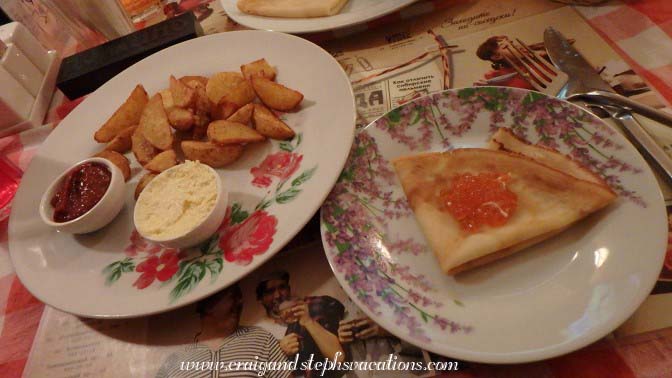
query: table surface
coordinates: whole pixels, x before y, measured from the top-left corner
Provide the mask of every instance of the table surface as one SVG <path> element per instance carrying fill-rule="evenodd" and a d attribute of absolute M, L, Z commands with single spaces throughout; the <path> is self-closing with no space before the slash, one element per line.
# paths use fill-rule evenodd
<path fill-rule="evenodd" d="M 516 377 L 521 376 L 554 377 L 656 377 L 671 376 L 672 358 L 672 327 L 641 334 L 617 338 L 607 338 L 576 352 L 550 360 L 529 364 L 500 366 L 464 363 L 460 372 L 444 375 L 454 377 Z M 629 2 L 613 1 L 599 7 L 582 7 L 576 8 L 598 34 L 642 77 L 668 102 L 672 102 L 672 7 L 667 0 L 649 0 Z M 22 285 L 13 272 L 8 254 L 7 219 L 0 222 L 0 346 L 0 377 L 17 377 L 22 375 L 45 305 L 33 297 Z M 0 139 L 0 152 L 22 169 L 26 168 L 36 150 L 52 129 L 53 125 L 48 125 L 12 136 Z M 452 5 L 454 0 L 434 0 L 421 3 L 424 10 L 443 9 Z M 65 116 L 79 102 L 68 102 L 50 114 L 50 120 L 57 120 Z M 206 30 L 216 32 L 241 28 L 227 20 L 228 25 L 208 24 Z M 408 18 L 407 9 L 385 18 L 388 25 Z M 334 36 L 322 34 L 307 37 L 325 44 L 326 40 Z M 367 33 L 366 29 L 373 29 L 380 23 L 375 21 L 364 27 L 358 27 L 359 33 Z"/>

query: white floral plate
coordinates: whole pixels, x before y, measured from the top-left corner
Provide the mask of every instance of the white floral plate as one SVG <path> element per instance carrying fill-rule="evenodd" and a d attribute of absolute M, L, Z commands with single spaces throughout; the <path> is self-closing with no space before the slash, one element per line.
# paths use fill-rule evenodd
<path fill-rule="evenodd" d="M 237 0 L 220 0 L 225 12 L 235 21 L 240 24 L 253 29 L 268 30 L 296 34 L 320 32 L 356 25 L 391 13 L 418 0 L 349 0 L 340 13 L 333 16 L 312 18 L 287 18 L 265 17 L 247 14 L 240 11 L 237 7 Z"/>
<path fill-rule="evenodd" d="M 198 300 L 233 283 L 270 258 L 300 230 L 320 207 L 339 175 L 353 140 L 355 118 L 354 99 L 348 78 L 334 59 L 322 49 L 300 38 L 285 34 L 257 31 L 243 31 L 218 34 L 199 38 L 176 45 L 155 54 L 132 66 L 102 86 L 77 107 L 50 135 L 32 161 L 22 180 L 13 204 L 9 227 L 10 254 L 18 276 L 26 287 L 39 299 L 58 309 L 89 317 L 128 317 L 161 312 Z M 75 236 L 54 231 L 42 223 L 38 214 L 39 199 L 49 183 L 69 166 L 95 153 L 102 148 L 93 141 L 93 133 L 125 99 L 137 83 L 142 83 L 150 94 L 167 87 L 169 75 L 210 75 L 220 71 L 238 71 L 240 65 L 263 57 L 278 68 L 278 82 L 303 92 L 305 98 L 299 111 L 280 116 L 298 133 L 294 140 L 280 143 L 273 141 L 248 146 L 242 158 L 231 166 L 218 170 L 229 193 L 229 212 L 218 234 L 198 248 L 181 251 L 163 248 L 147 243 L 134 232 L 132 217 L 134 204 L 133 193 L 141 168 L 129 152 L 135 177 L 126 185 L 127 199 L 125 207 L 117 218 L 103 229 L 92 234 Z"/>
<path fill-rule="evenodd" d="M 517 363 L 549 358 L 577 349 L 603 337 L 627 319 L 648 295 L 662 266 L 667 240 L 667 225 L 665 209 L 659 188 L 648 166 L 628 142 L 603 122 L 576 106 L 538 93 L 517 89 L 486 87 L 452 90 L 422 98 L 393 110 L 358 133 L 346 167 L 321 211 L 322 240 L 333 271 L 348 294 L 370 317 L 395 335 L 428 350 L 455 358 L 491 363 Z M 510 127 L 517 134 L 534 143 L 539 142 L 569 154 L 604 177 L 620 196 L 616 203 L 549 240 L 510 257 L 473 271 L 450 277 L 442 273 L 417 224 L 390 163 L 391 158 L 426 151 L 440 151 L 452 148 L 483 147 L 496 127 Z"/>

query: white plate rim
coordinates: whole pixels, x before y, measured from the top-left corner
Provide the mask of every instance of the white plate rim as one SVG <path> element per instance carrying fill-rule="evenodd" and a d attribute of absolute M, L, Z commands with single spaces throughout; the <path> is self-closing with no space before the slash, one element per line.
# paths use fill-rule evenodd
<path fill-rule="evenodd" d="M 236 22 L 246 27 L 256 29 L 281 32 L 295 34 L 316 33 L 358 25 L 389 14 L 414 3 L 420 0 L 395 0 L 393 5 L 386 6 L 382 5 L 378 6 L 381 10 L 374 13 L 367 13 L 358 17 L 339 21 L 343 13 L 328 17 L 314 18 L 297 18 L 293 19 L 287 18 L 265 17 L 245 14 L 239 10 L 236 5 L 237 0 L 219 0 L 227 15 Z M 353 16 L 358 15 L 355 12 Z"/>

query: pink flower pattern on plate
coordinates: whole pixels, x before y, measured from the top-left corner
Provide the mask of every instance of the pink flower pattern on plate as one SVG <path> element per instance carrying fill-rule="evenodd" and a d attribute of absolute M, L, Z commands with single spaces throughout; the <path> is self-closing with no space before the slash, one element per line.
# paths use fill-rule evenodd
<path fill-rule="evenodd" d="M 219 246 L 223 252 L 226 261 L 233 262 L 242 265 L 246 265 L 250 263 L 255 255 L 262 254 L 268 250 L 273 240 L 277 227 L 277 218 L 269 214 L 265 211 L 256 211 L 241 223 L 234 225 L 229 225 L 223 229 L 219 241 Z"/>
<path fill-rule="evenodd" d="M 305 170 L 288 182 L 300 168 L 304 156 L 299 153 L 302 136 L 300 132 L 293 140 L 280 142 L 278 146 L 280 151 L 267 155 L 261 164 L 250 171 L 253 177 L 252 185 L 267 188 L 278 178 L 272 196 L 262 198 L 256 206 L 252 205 L 254 210 L 246 211 L 238 201 L 232 201 L 218 232 L 209 239 L 197 246 L 183 250 L 170 249 L 147 241 L 134 229 L 131 233 L 128 246 L 124 250 L 125 258 L 109 263 L 102 271 L 107 285 L 111 285 L 118 281 L 124 274 L 138 274 L 133 284 L 139 290 L 145 289 L 157 282 L 171 283 L 170 300 L 174 301 L 192 290 L 209 274 L 214 282 L 222 271 L 225 261 L 241 265 L 250 264 L 256 256 L 266 253 L 270 249 L 278 228 L 278 218 L 270 211 L 274 205 L 283 205 L 293 202 L 304 190 L 303 185 L 311 179 L 317 170 L 318 165 Z"/>
<path fill-rule="evenodd" d="M 269 187 L 272 182 L 272 178 L 275 177 L 282 181 L 286 180 L 294 174 L 298 169 L 304 156 L 291 152 L 281 151 L 276 153 L 268 155 L 265 159 L 259 166 L 251 168 L 250 173 L 252 174 L 253 178 L 252 184 L 255 186 L 265 188 Z"/>

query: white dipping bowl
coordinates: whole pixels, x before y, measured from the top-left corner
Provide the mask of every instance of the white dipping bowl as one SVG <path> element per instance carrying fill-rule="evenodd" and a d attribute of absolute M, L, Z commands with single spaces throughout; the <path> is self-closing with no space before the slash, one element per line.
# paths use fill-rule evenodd
<path fill-rule="evenodd" d="M 122 171 L 107 159 L 96 157 L 83 160 L 71 167 L 54 180 L 42 196 L 39 207 L 39 213 L 44 223 L 60 231 L 75 234 L 81 234 L 95 231 L 109 224 L 117 215 L 124 205 L 125 195 L 125 182 Z M 51 204 L 51 199 L 65 177 L 74 169 L 85 163 L 99 163 L 107 167 L 111 173 L 111 180 L 106 192 L 96 205 L 87 212 L 75 219 L 65 222 L 57 222 L 53 221 L 53 214 L 54 210 Z"/>
<path fill-rule="evenodd" d="M 206 240 L 214 234 L 218 229 L 226 214 L 228 199 L 228 193 L 225 189 L 218 173 L 212 167 L 202 164 L 208 168 L 215 180 L 217 191 L 217 195 L 214 206 L 208 215 L 204 217 L 202 221 L 196 225 L 189 231 L 177 237 L 162 239 L 156 238 L 142 233 L 137 226 L 138 207 L 137 204 L 141 203 L 144 195 L 149 195 L 151 187 L 157 183 L 159 177 L 175 169 L 179 169 L 181 166 L 179 164 L 166 170 L 153 179 L 144 189 L 138 198 L 134 212 L 134 223 L 139 234 L 148 241 L 170 248 L 185 248 L 194 246 Z"/>

